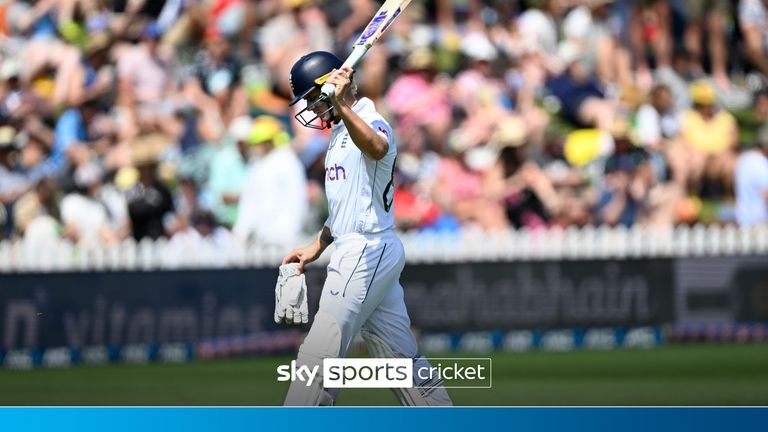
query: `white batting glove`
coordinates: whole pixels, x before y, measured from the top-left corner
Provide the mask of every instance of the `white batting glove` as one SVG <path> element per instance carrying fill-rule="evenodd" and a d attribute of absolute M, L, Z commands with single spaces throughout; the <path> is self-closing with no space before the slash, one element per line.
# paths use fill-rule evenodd
<path fill-rule="evenodd" d="M 275 290 L 275 309 L 274 318 L 276 323 L 284 322 L 288 324 L 300 324 L 308 322 L 308 308 L 306 283 L 304 274 L 298 275 L 297 272 L 298 263 L 292 263 L 281 265 L 279 269 L 279 274 Z"/>

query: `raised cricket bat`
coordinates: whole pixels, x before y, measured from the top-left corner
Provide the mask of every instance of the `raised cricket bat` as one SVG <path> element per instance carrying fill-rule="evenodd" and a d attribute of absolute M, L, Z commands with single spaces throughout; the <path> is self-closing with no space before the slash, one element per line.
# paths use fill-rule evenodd
<path fill-rule="evenodd" d="M 354 69 L 367 52 L 376 42 L 403 10 L 407 7 L 411 0 L 387 0 L 379 9 L 364 30 L 356 42 L 351 53 L 344 62 L 342 67 L 346 66 Z M 334 84 L 324 84 L 321 90 L 322 94 L 328 97 L 334 92 L 335 88 Z"/>

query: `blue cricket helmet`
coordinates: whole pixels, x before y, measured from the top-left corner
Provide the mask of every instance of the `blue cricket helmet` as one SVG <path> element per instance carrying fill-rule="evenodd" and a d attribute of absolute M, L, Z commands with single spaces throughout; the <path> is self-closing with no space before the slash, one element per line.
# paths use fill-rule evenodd
<path fill-rule="evenodd" d="M 329 52 L 321 51 L 317 51 L 308 54 L 300 58 L 293 66 L 290 72 L 290 84 L 294 97 L 289 105 L 293 105 L 310 93 L 316 87 L 321 87 L 325 82 L 329 73 L 334 69 L 340 69 L 343 62 L 335 55 Z"/>
<path fill-rule="evenodd" d="M 334 69 L 340 69 L 343 63 L 337 56 L 329 52 L 317 51 L 301 57 L 293 66 L 290 73 L 290 85 L 294 97 L 290 103 L 291 107 L 304 98 L 315 89 L 320 89 Z M 321 97 L 316 100 L 309 102 L 307 106 L 294 116 L 303 126 L 316 129 L 330 128 L 333 122 L 333 108 L 327 99 Z M 324 108 L 322 113 L 315 115 L 312 111 L 315 106 L 324 101 L 330 104 L 328 108 Z M 322 119 L 325 114 L 329 114 L 330 120 L 326 121 Z"/>

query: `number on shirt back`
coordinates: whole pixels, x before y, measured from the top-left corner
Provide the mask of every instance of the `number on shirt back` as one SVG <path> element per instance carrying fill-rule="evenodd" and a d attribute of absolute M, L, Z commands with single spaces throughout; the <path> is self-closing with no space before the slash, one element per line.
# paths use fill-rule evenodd
<path fill-rule="evenodd" d="M 395 157 L 393 164 L 391 173 L 390 180 L 386 186 L 382 195 L 384 208 L 386 212 L 389 212 L 392 206 L 394 198 L 394 192 L 393 187 L 394 175 L 397 158 Z"/>

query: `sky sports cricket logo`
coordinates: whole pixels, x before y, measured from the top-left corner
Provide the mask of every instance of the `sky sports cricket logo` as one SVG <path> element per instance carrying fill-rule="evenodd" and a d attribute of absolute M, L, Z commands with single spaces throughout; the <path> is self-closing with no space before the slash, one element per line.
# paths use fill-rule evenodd
<path fill-rule="evenodd" d="M 414 366 L 414 359 L 392 358 L 328 358 L 323 361 L 322 379 L 324 388 L 420 388 L 417 383 L 429 383 L 442 380 L 446 388 L 492 388 L 492 360 L 488 358 L 429 358 L 430 366 L 418 364 Z M 278 381 L 300 381 L 310 386 L 319 378 L 320 366 L 298 365 L 294 359 L 290 364 L 277 366 Z"/>

